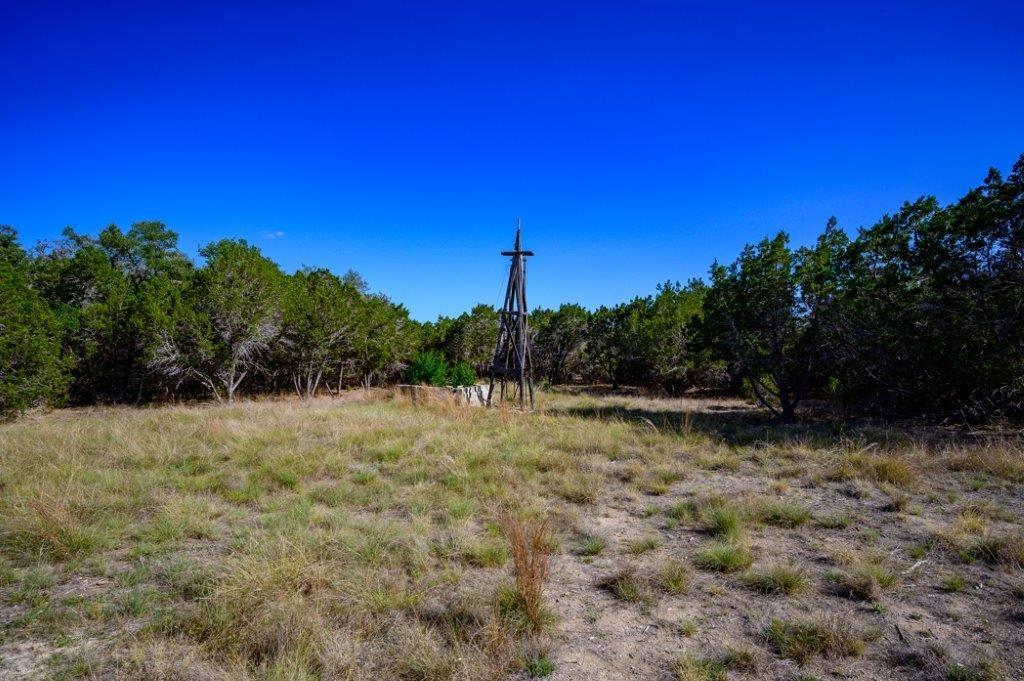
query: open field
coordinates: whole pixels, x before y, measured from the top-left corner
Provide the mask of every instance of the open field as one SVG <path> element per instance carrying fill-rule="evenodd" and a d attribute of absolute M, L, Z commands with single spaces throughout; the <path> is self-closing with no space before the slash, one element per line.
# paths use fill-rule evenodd
<path fill-rule="evenodd" d="M 819 423 L 777 426 L 738 401 L 657 400 L 542 394 L 537 413 L 414 405 L 354 395 L 338 400 L 253 402 L 227 407 L 104 408 L 58 411 L 0 426 L 0 678 L 256 679 L 477 679 L 550 675 L 554 679 L 1010 679 L 1024 678 L 1024 446 L 1017 437 Z M 538 601 L 537 585 L 546 561 L 547 577 Z"/>

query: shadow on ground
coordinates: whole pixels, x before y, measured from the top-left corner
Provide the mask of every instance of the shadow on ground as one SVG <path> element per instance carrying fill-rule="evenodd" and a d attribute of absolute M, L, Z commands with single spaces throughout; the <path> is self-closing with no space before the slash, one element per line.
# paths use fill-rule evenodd
<path fill-rule="evenodd" d="M 1019 436 L 1019 432 L 994 431 L 968 432 L 962 429 L 863 419 L 844 420 L 816 413 L 806 415 L 794 422 L 782 422 L 760 409 L 738 403 L 734 405 L 709 405 L 696 409 L 672 411 L 628 405 L 598 405 L 554 407 L 551 413 L 605 421 L 622 421 L 653 428 L 661 432 L 702 435 L 716 442 L 735 447 L 757 445 L 790 445 L 799 444 L 818 447 L 875 443 L 884 447 L 905 446 L 912 443 L 920 445 L 948 445 L 953 442 L 968 443 Z"/>

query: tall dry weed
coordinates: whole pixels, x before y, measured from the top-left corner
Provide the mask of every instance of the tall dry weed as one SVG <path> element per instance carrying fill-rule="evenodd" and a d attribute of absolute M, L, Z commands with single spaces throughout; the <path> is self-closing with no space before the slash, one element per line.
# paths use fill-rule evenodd
<path fill-rule="evenodd" d="M 537 631 L 542 630 L 546 617 L 543 602 L 543 589 L 548 573 L 548 551 L 551 544 L 550 530 L 547 519 L 540 520 L 518 517 L 506 511 L 501 518 L 502 531 L 509 545 L 512 558 L 516 592 L 523 617 L 530 630 Z"/>

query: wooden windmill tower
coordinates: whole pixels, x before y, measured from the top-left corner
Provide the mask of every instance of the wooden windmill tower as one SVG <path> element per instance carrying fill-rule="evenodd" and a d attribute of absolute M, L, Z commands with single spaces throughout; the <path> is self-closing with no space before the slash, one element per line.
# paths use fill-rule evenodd
<path fill-rule="evenodd" d="M 515 243 L 513 251 L 503 251 L 501 255 L 511 257 L 511 265 L 503 308 L 500 314 L 500 330 L 491 368 L 487 404 L 491 406 L 496 380 L 499 385 L 499 396 L 501 401 L 517 401 L 521 409 L 534 407 L 532 368 L 528 339 L 528 327 L 525 279 L 525 258 L 534 255 L 532 251 L 523 250 L 521 246 L 521 220 L 517 220 Z"/>

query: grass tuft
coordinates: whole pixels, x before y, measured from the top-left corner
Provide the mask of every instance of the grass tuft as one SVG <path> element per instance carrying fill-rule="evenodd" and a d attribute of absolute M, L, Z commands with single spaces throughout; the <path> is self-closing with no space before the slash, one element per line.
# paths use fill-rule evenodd
<path fill-rule="evenodd" d="M 813 518 L 813 514 L 809 510 L 798 504 L 780 499 L 765 499 L 753 504 L 753 514 L 760 522 L 777 527 L 790 528 L 801 526 Z"/>
<path fill-rule="evenodd" d="M 806 573 L 800 568 L 790 565 L 776 564 L 763 569 L 750 572 L 743 576 L 742 580 L 749 587 L 761 593 L 768 595 L 793 595 L 806 590 L 808 583 Z"/>
<path fill-rule="evenodd" d="M 992 566 L 1004 566 L 1017 569 L 1024 568 L 1024 539 L 1019 536 L 1007 535 L 990 535 L 977 538 L 961 549 L 960 556 L 966 562 L 980 561 Z"/>
<path fill-rule="evenodd" d="M 727 671 L 733 670 L 744 674 L 755 674 L 758 670 L 757 659 L 751 651 L 738 648 L 730 648 L 717 658 L 700 658 L 692 656 L 686 656 L 678 660 L 673 667 L 673 671 L 676 681 L 727 681 L 728 677 Z"/>
<path fill-rule="evenodd" d="M 946 669 L 946 677 L 947 681 L 1000 681 L 1005 677 L 995 663 L 987 661 L 982 661 L 972 666 L 958 664 L 950 664 Z"/>
<path fill-rule="evenodd" d="M 583 537 L 578 546 L 577 551 L 578 555 L 589 557 L 593 557 L 602 553 L 607 546 L 607 540 L 598 536 L 588 535 Z"/>
<path fill-rule="evenodd" d="M 727 681 L 726 666 L 719 660 L 686 656 L 677 661 L 673 667 L 674 681 Z"/>
<path fill-rule="evenodd" d="M 678 595 L 684 593 L 689 585 L 690 577 L 690 571 L 686 564 L 680 561 L 674 560 L 668 560 L 659 566 L 657 576 L 658 582 L 662 589 L 671 594 Z"/>
<path fill-rule="evenodd" d="M 852 522 L 848 515 L 841 513 L 835 513 L 830 515 L 818 518 L 818 524 L 822 527 L 828 529 L 846 529 Z"/>
<path fill-rule="evenodd" d="M 883 565 L 864 561 L 859 561 L 849 571 L 829 574 L 828 578 L 835 584 L 837 592 L 841 595 L 855 600 L 876 601 L 880 598 L 883 592 L 888 590 L 895 586 L 897 579 L 896 573 L 890 570 Z"/>
<path fill-rule="evenodd" d="M 730 539 L 739 539 L 743 533 L 743 514 L 739 509 L 731 506 L 723 506 L 708 509 L 701 514 L 701 521 L 706 532 L 714 536 Z"/>
<path fill-rule="evenodd" d="M 610 592 L 617 598 L 628 603 L 644 603 L 649 604 L 654 601 L 648 580 L 640 575 L 635 567 L 627 566 L 617 572 L 607 576 L 598 581 L 596 586 Z"/>
<path fill-rule="evenodd" d="M 541 678 L 549 676 L 554 672 L 554 665 L 547 657 L 543 656 L 535 658 L 527 659 L 524 665 L 527 674 L 532 678 Z"/>
<path fill-rule="evenodd" d="M 697 566 L 703 569 L 728 573 L 738 572 L 747 568 L 753 563 L 754 558 L 749 548 L 738 542 L 722 541 L 702 550 L 696 554 L 694 561 Z"/>
<path fill-rule="evenodd" d="M 943 578 L 941 584 L 942 590 L 951 593 L 957 593 L 963 590 L 966 586 L 966 582 L 962 576 L 955 574 L 950 574 Z"/>
<path fill-rule="evenodd" d="M 842 618 L 790 621 L 774 619 L 764 631 L 764 638 L 771 648 L 781 657 L 793 660 L 802 665 L 814 656 L 835 657 L 859 656 L 864 650 L 865 642 L 863 635 L 856 631 Z"/>
<path fill-rule="evenodd" d="M 659 536 L 649 534 L 641 537 L 630 540 L 627 544 L 627 550 L 630 554 L 639 555 L 656 550 L 661 544 Z"/>

